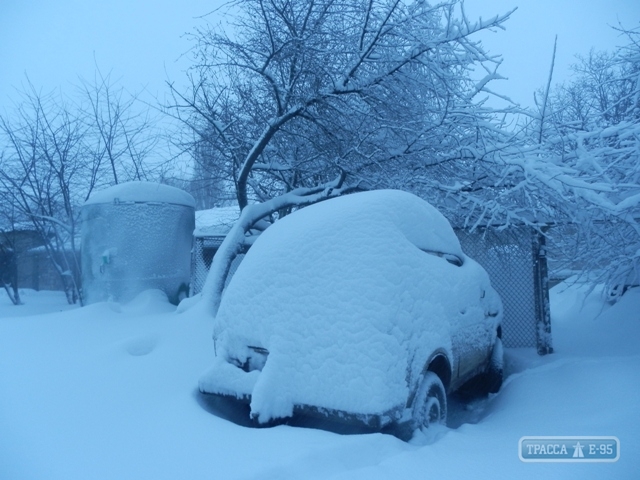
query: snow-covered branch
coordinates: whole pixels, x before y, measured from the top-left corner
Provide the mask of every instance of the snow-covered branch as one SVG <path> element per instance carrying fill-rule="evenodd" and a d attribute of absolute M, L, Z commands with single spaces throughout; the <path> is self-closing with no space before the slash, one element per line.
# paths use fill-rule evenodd
<path fill-rule="evenodd" d="M 207 310 L 215 314 L 219 306 L 226 279 L 233 261 L 244 249 L 247 234 L 258 225 L 260 229 L 264 228 L 259 225 L 262 220 L 285 208 L 301 208 L 308 205 L 342 195 L 347 189 L 342 187 L 345 178 L 342 174 L 339 178 L 325 185 L 311 188 L 298 188 L 292 191 L 274 198 L 262 203 L 251 204 L 244 207 L 239 218 L 225 238 L 215 255 L 205 283 L 203 287 L 202 301 L 208 306 Z"/>

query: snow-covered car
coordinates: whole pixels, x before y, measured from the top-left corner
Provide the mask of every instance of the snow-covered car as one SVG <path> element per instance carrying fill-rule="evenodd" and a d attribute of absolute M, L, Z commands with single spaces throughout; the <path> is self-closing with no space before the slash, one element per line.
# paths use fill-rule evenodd
<path fill-rule="evenodd" d="M 484 269 L 464 254 L 455 233 L 443 215 L 431 205 L 412 194 L 391 189 L 352 194 L 309 206 L 281 219 L 263 233 L 248 252 L 225 291 L 214 322 L 215 363 L 199 380 L 199 391 L 206 395 L 226 396 L 250 403 L 251 417 L 260 424 L 300 414 L 324 416 L 402 435 L 430 424 L 445 422 L 447 395 L 473 380 L 487 391 L 496 392 L 502 382 L 501 302 Z"/>

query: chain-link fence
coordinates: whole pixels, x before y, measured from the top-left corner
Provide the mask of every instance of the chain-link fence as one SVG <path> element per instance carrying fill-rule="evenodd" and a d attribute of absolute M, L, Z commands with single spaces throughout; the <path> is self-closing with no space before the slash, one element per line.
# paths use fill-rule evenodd
<path fill-rule="evenodd" d="M 224 239 L 224 236 L 196 236 L 193 243 L 191 273 L 190 292 L 190 297 L 200 292 L 203 287 L 214 256 Z M 245 254 L 240 254 L 234 260 L 231 266 L 229 274 L 226 281 L 228 283 L 238 267 Z"/>
<path fill-rule="evenodd" d="M 506 347 L 535 347 L 540 354 L 552 353 L 548 293 L 548 285 L 544 237 L 531 228 L 522 226 L 500 231 L 493 229 L 480 229 L 472 233 L 457 231 L 464 252 L 483 266 L 490 275 L 492 284 L 501 296 L 504 308 L 503 330 L 503 342 Z M 214 255 L 222 242 L 223 236 L 195 237 L 192 259 L 191 295 L 199 293 L 203 286 Z M 228 280 L 233 275 L 243 257 L 241 254 L 233 263 Z"/>
<path fill-rule="evenodd" d="M 472 233 L 460 230 L 456 232 L 461 242 L 464 252 L 483 266 L 489 274 L 492 284 L 501 296 L 504 308 L 503 331 L 503 342 L 506 347 L 536 347 L 540 354 L 552 353 L 551 341 L 546 258 L 544 237 L 530 227 L 521 226 L 502 231 L 491 229 L 480 229 Z"/>

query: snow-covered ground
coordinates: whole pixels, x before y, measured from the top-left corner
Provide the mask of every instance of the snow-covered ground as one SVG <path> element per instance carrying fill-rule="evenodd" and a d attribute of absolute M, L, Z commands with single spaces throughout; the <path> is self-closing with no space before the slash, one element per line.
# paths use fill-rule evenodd
<path fill-rule="evenodd" d="M 587 287 L 558 285 L 551 292 L 555 354 L 540 358 L 533 350 L 507 350 L 508 378 L 499 394 L 467 406 L 452 401 L 450 426 L 405 443 L 391 436 L 379 434 L 343 435 L 324 430 L 287 426 L 262 429 L 247 428 L 210 413 L 196 397 L 197 380 L 213 361 L 212 318 L 197 314 L 197 308 L 178 314 L 159 292 L 147 291 L 127 305 L 100 303 L 83 308 L 68 308 L 61 293 L 24 291 L 24 306 L 15 307 L 0 295 L 0 480 L 138 479 L 311 479 L 483 478 L 639 479 L 640 463 L 640 290 L 631 290 L 613 307 L 602 302 L 598 288 L 590 293 Z M 619 437 L 621 456 L 617 463 L 522 463 L 518 457 L 519 437 L 536 435 L 611 435 Z"/>

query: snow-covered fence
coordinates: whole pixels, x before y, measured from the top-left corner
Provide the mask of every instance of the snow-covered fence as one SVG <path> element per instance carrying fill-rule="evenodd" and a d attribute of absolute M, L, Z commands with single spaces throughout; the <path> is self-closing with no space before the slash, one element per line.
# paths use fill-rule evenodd
<path fill-rule="evenodd" d="M 544 237 L 530 227 L 520 226 L 501 231 L 493 229 L 479 229 L 472 233 L 456 230 L 465 253 L 476 260 L 488 271 L 493 285 L 500 294 L 504 305 L 503 342 L 506 347 L 535 347 L 540 354 L 552 353 L 549 310 L 547 264 Z M 191 295 L 199 293 L 203 286 L 214 254 L 224 240 L 224 234 L 213 236 L 196 236 L 192 254 Z M 228 279 L 232 276 L 244 255 L 240 255 L 234 261 Z"/>
<path fill-rule="evenodd" d="M 200 237 L 196 236 L 194 239 L 191 261 L 191 271 L 190 296 L 200 293 L 205 282 L 212 260 L 213 256 L 221 244 L 224 237 Z"/>
<path fill-rule="evenodd" d="M 224 239 L 224 235 L 220 236 L 217 235 L 213 236 L 196 236 L 194 239 L 192 254 L 190 292 L 191 296 L 201 292 L 207 276 L 214 255 Z M 227 279 L 227 283 L 235 272 L 244 255 L 240 253 L 233 262 Z"/>
<path fill-rule="evenodd" d="M 545 238 L 532 228 L 524 226 L 515 226 L 503 231 L 492 229 L 479 229 L 472 233 L 460 230 L 456 231 L 466 254 L 473 258 L 488 271 L 493 285 L 501 296 L 504 308 L 503 331 L 503 342 L 506 347 L 536 347 L 540 354 L 552 353 L 548 291 L 548 280 Z"/>

